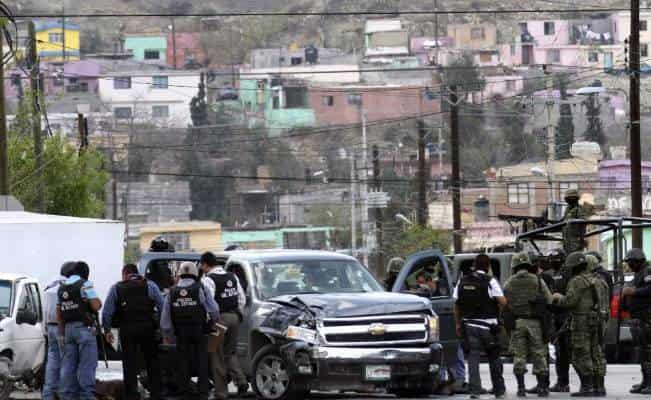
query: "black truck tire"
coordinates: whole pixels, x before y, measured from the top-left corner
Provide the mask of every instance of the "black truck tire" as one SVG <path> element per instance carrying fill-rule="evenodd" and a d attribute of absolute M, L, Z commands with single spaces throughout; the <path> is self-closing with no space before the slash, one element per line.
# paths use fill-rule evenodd
<path fill-rule="evenodd" d="M 287 370 L 286 364 L 275 345 L 270 344 L 263 347 L 257 352 L 252 361 L 253 371 L 253 375 L 251 381 L 251 385 L 258 399 L 269 400 L 299 400 L 309 397 L 309 390 L 298 388 L 296 382 L 291 377 Z"/>
<path fill-rule="evenodd" d="M 4 357 L 0 357 L 0 400 L 7 400 L 9 399 L 14 387 L 14 383 L 9 377 L 9 373 L 11 369 L 11 359 Z"/>

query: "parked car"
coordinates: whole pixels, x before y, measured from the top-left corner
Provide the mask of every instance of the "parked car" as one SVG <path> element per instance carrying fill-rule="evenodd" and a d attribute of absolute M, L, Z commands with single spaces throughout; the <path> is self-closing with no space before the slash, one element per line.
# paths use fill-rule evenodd
<path fill-rule="evenodd" d="M 439 339 L 439 318 L 433 310 L 430 301 L 414 295 L 386 292 L 378 281 L 354 258 L 333 252 L 298 250 L 229 251 L 218 255 L 227 269 L 237 275 L 245 290 L 247 297 L 245 317 L 240 330 L 237 353 L 258 398 L 272 400 L 303 399 L 310 390 L 330 390 L 368 392 L 383 389 L 396 395 L 426 396 L 435 392 L 440 382 L 442 362 L 442 349 Z M 197 261 L 200 255 L 189 253 L 151 252 L 145 254 L 139 264 L 140 271 L 149 276 L 160 275 L 165 290 L 166 278 L 181 261 Z M 167 264 L 169 271 L 161 273 Z"/>
<path fill-rule="evenodd" d="M 38 281 L 25 275 L 17 274 L 0 273 L 0 400 L 8 399 L 16 383 L 22 383 L 34 389 L 41 386 L 46 350 L 46 341 L 44 333 L 42 305 Z"/>

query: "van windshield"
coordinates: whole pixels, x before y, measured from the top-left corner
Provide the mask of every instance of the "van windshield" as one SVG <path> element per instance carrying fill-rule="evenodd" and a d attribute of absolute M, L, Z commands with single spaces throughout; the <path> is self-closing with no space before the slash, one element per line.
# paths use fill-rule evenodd
<path fill-rule="evenodd" d="M 364 267 L 355 261 L 341 260 L 291 260 L 278 262 L 267 262 L 254 264 L 254 271 L 256 283 L 256 290 L 259 298 L 264 299 L 285 295 L 319 293 L 358 293 L 384 291 L 381 286 Z"/>
<path fill-rule="evenodd" d="M 10 313 L 11 300 L 12 286 L 12 282 L 4 280 L 0 280 L 0 315 L 4 316 L 8 316 Z"/>

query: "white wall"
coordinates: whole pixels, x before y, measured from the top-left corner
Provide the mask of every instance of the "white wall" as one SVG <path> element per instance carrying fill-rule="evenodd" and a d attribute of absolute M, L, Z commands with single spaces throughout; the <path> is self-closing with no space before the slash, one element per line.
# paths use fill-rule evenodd
<path fill-rule="evenodd" d="M 129 73 L 112 75 L 99 79 L 99 92 L 101 100 L 114 110 L 119 107 L 131 107 L 135 120 L 151 122 L 161 126 L 184 127 L 191 123 L 189 104 L 192 98 L 197 94 L 200 77 L 199 73 L 184 73 L 161 71 L 160 73 L 149 75 L 144 75 L 136 73 L 131 76 L 131 89 L 118 89 L 114 87 L 116 77 L 129 77 Z M 153 106 L 169 106 L 169 117 L 152 119 L 152 110 Z M 152 81 L 154 76 L 168 76 L 168 85 L 167 89 L 152 88 Z"/>

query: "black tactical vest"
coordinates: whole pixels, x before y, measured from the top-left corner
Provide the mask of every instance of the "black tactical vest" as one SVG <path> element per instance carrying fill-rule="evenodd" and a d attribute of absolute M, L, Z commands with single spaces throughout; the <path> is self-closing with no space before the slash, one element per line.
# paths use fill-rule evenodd
<path fill-rule="evenodd" d="M 209 274 L 208 276 L 212 279 L 215 284 L 215 300 L 219 306 L 220 312 L 223 313 L 236 312 L 238 309 L 238 292 L 237 281 L 235 275 L 229 272 L 222 274 Z"/>
<path fill-rule="evenodd" d="M 496 318 L 498 314 L 498 308 L 495 300 L 489 297 L 489 291 L 491 278 L 485 274 L 473 273 L 468 275 L 464 275 L 459 284 L 457 305 L 459 305 L 464 318 L 471 319 L 487 319 Z"/>
<path fill-rule="evenodd" d="M 153 327 L 154 317 L 154 302 L 149 296 L 148 281 L 141 277 L 137 279 L 129 279 L 118 283 L 116 286 L 118 305 L 116 312 L 117 320 L 115 326 L 119 328 L 135 328 L 132 330 L 149 329 Z"/>
<path fill-rule="evenodd" d="M 206 311 L 204 307 L 200 302 L 199 292 L 201 289 L 201 282 L 196 282 L 189 287 L 172 287 L 170 294 L 170 309 L 172 322 L 176 330 L 179 327 L 192 327 L 196 328 L 201 327 L 206 323 Z"/>
<path fill-rule="evenodd" d="M 88 303 L 82 296 L 82 288 L 86 280 L 80 279 L 72 284 L 68 284 L 62 283 L 59 288 L 58 292 L 58 296 L 62 319 L 65 323 L 74 322 L 82 322 L 90 325 L 92 320 Z"/>
<path fill-rule="evenodd" d="M 630 308 L 631 317 L 635 319 L 639 319 L 647 321 L 651 320 L 651 297 L 629 296 L 630 305 L 629 310 Z M 651 286 L 651 267 L 645 266 L 643 270 L 635 274 L 633 285 L 636 289 L 646 288 Z"/>

